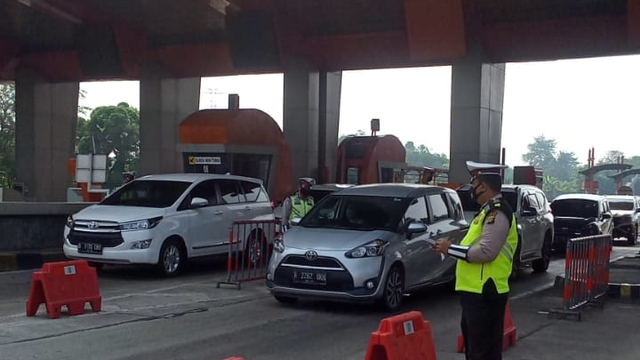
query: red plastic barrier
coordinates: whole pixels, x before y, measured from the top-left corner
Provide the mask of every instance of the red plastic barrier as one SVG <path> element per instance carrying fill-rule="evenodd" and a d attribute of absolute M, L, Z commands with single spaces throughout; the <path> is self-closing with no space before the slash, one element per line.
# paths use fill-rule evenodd
<path fill-rule="evenodd" d="M 81 260 L 72 261 L 45 263 L 41 270 L 33 272 L 29 296 L 26 306 L 26 316 L 33 316 L 37 313 L 39 306 L 44 303 L 48 314 L 51 319 L 60 318 L 62 306 L 66 306 L 70 315 L 84 314 L 85 304 L 89 302 L 93 311 L 97 312 L 101 311 L 101 297 L 99 292 L 96 269 L 89 266 L 87 261 Z"/>
<path fill-rule="evenodd" d="M 516 328 L 513 324 L 509 303 L 507 302 L 505 310 L 504 324 L 503 337 L 503 345 L 502 350 L 505 351 L 511 346 L 515 346 L 517 338 Z M 464 350 L 464 338 L 462 333 L 459 333 L 457 341 L 457 352 L 461 354 Z"/>
<path fill-rule="evenodd" d="M 421 313 L 417 311 L 412 311 L 403 314 L 383 319 L 380 324 L 378 330 L 372 333 L 370 339 L 365 358 L 365 360 L 436 360 L 436 356 L 431 327 L 429 322 L 424 320 Z"/>
<path fill-rule="evenodd" d="M 229 357 L 231 358 L 222 359 L 225 360 L 244 360 L 243 358 L 237 357 Z"/>

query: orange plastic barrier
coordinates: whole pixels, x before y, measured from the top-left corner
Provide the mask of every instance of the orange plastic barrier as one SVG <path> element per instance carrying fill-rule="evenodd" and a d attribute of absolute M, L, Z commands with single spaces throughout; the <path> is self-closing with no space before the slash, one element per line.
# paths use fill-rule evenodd
<path fill-rule="evenodd" d="M 436 360 L 436 356 L 431 327 L 429 322 L 423 319 L 421 312 L 416 311 L 412 311 L 403 314 L 383 319 L 380 324 L 378 330 L 372 333 L 370 339 L 365 358 L 365 360 Z"/>
<path fill-rule="evenodd" d="M 26 306 L 26 316 L 33 316 L 37 313 L 39 306 L 44 303 L 48 314 L 51 319 L 60 318 L 62 306 L 66 305 L 69 315 L 76 315 L 83 314 L 86 302 L 89 302 L 93 311 L 97 312 L 101 311 L 101 297 L 99 292 L 96 269 L 89 266 L 87 261 L 81 260 L 45 263 L 41 270 L 33 272 L 29 296 Z"/>
<path fill-rule="evenodd" d="M 509 303 L 507 302 L 505 310 L 504 324 L 503 337 L 503 351 L 507 350 L 511 346 L 515 346 L 517 338 L 516 328 L 513 324 Z M 462 353 L 464 350 L 464 338 L 462 333 L 459 333 L 457 341 L 457 352 Z"/>

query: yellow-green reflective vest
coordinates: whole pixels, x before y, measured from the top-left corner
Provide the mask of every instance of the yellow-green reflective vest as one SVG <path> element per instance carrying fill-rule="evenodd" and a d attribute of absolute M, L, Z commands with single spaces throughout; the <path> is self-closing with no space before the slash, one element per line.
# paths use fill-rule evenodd
<path fill-rule="evenodd" d="M 488 279 L 492 279 L 496 287 L 499 294 L 506 293 L 510 290 L 508 282 L 512 269 L 513 258 L 517 245 L 518 238 L 517 233 L 515 217 L 512 212 L 507 210 L 503 213 L 511 213 L 511 224 L 506 241 L 498 255 L 494 260 L 488 263 L 472 263 L 462 260 L 457 260 L 456 273 L 456 290 L 481 294 L 485 283 Z M 465 237 L 461 240 L 460 245 L 465 245 L 470 247 L 479 243 L 487 213 L 494 209 L 501 210 L 503 199 L 495 199 L 485 206 L 474 219 Z"/>
<path fill-rule="evenodd" d="M 303 218 L 307 213 L 314 205 L 314 199 L 310 196 L 304 200 L 296 195 L 292 195 L 291 198 L 291 212 L 289 218 L 290 223 L 294 217 Z"/>

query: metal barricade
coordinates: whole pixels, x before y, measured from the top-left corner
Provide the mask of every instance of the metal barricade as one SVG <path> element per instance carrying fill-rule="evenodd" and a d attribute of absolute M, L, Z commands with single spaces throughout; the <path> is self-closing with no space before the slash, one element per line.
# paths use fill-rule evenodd
<path fill-rule="evenodd" d="M 281 230 L 280 221 L 276 219 L 274 220 L 256 220 L 238 221 L 234 222 L 229 231 L 229 244 L 228 249 L 227 272 L 226 280 L 217 282 L 218 289 L 223 285 L 232 285 L 238 289 L 241 289 L 241 283 L 265 278 L 268 265 L 272 250 L 273 239 Z"/>
<path fill-rule="evenodd" d="M 604 306 L 604 298 L 606 294 L 609 280 L 609 265 L 612 242 L 612 237 L 608 235 L 597 235 L 570 239 L 567 244 L 563 293 L 563 308 L 559 310 L 550 310 L 549 315 L 574 318 L 580 321 L 582 316 L 579 309 L 587 305 Z"/>

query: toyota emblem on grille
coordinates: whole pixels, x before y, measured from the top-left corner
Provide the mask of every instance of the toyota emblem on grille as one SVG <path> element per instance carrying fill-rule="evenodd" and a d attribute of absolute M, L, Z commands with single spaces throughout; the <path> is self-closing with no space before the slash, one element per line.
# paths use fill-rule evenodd
<path fill-rule="evenodd" d="M 312 250 L 307 250 L 305 254 L 305 258 L 310 261 L 314 261 L 317 259 L 318 255 L 316 251 Z"/>
<path fill-rule="evenodd" d="M 90 229 L 96 229 L 100 226 L 99 225 L 96 221 L 92 221 L 88 223 L 87 226 Z"/>

